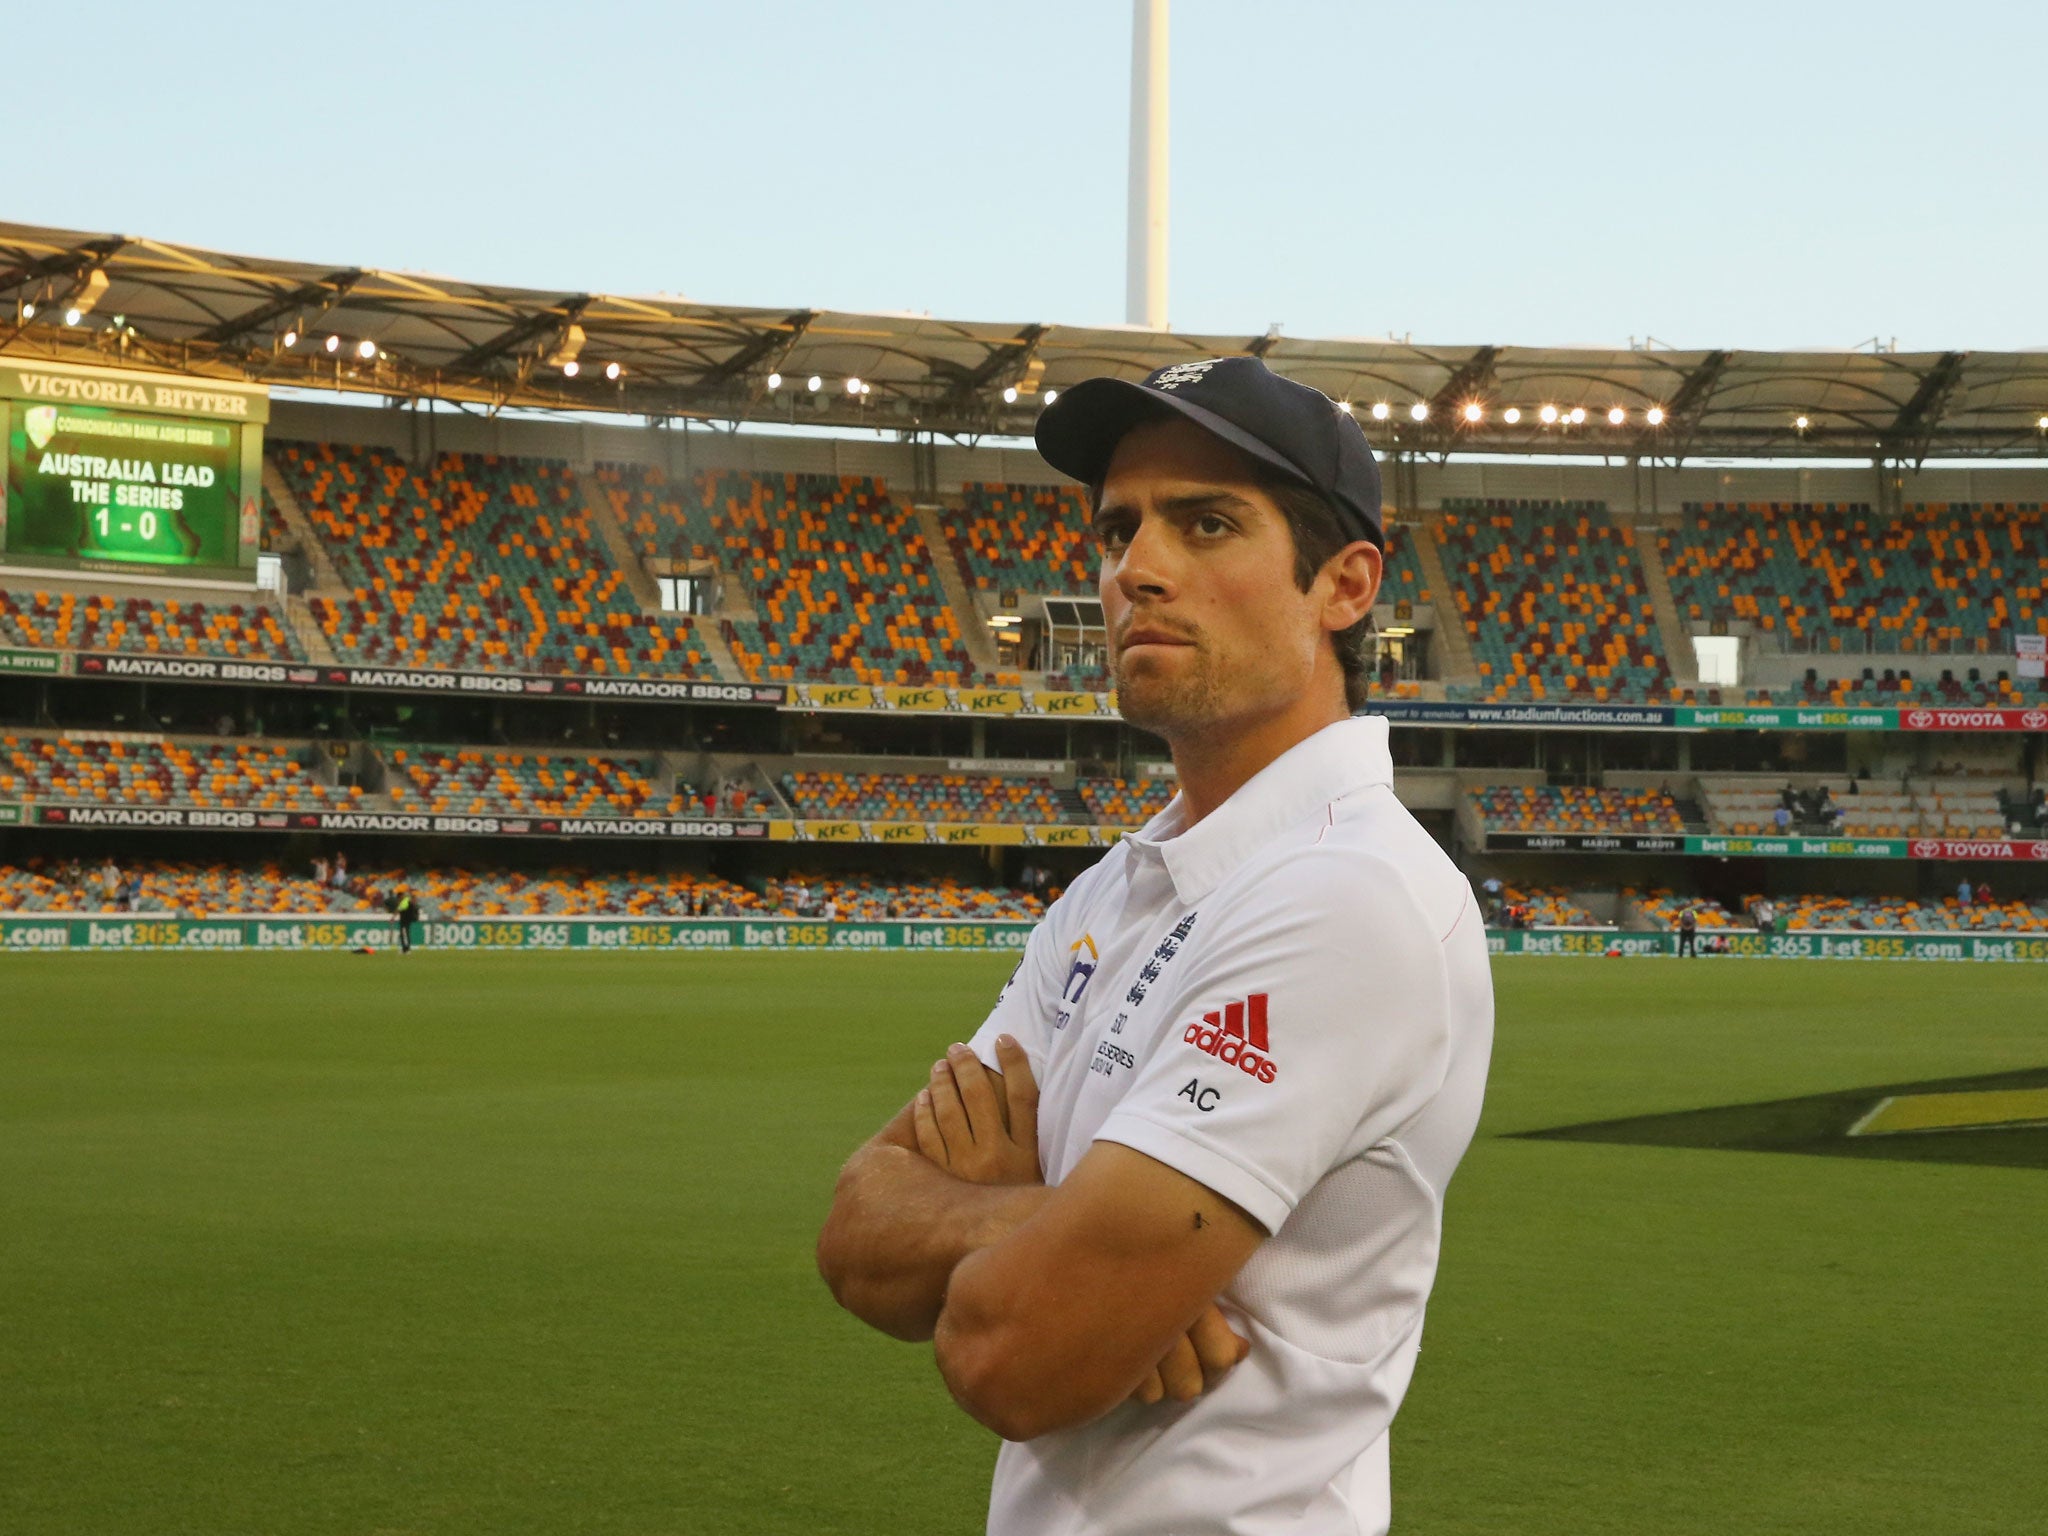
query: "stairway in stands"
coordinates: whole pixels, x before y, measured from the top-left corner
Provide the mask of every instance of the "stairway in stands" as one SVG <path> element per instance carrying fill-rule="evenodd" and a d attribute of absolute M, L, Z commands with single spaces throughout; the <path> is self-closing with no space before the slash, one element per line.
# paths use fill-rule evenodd
<path fill-rule="evenodd" d="M 577 465 L 576 479 L 589 521 L 614 565 L 620 570 L 643 613 L 662 614 L 660 591 L 611 503 L 603 493 L 592 464 Z M 715 616 L 668 614 L 669 618 L 687 620 L 695 642 L 721 682 L 742 682 L 748 680 L 729 651 Z"/>
<path fill-rule="evenodd" d="M 1659 639 L 1675 685 L 1690 688 L 1698 683 L 1697 655 L 1680 617 L 1659 545 L 1659 526 L 1648 520 L 1632 521 L 1628 515 L 1617 509 L 1612 513 L 1616 526 L 1632 532 L 1637 561 L 1643 573 L 1645 590 L 1650 598 Z"/>
<path fill-rule="evenodd" d="M 1444 564 L 1437 526 L 1441 514 L 1425 514 L 1425 521 L 1406 525 L 1420 568 L 1431 597 L 1436 623 L 1432 638 L 1436 647 L 1439 678 L 1446 684 L 1476 687 L 1480 681 L 1470 639 Z"/>
<path fill-rule="evenodd" d="M 960 570 L 950 541 L 943 526 L 944 509 L 930 504 L 912 502 L 912 507 L 942 593 L 957 619 L 961 640 L 976 667 L 987 673 L 997 671 L 995 648 L 986 626 L 972 599 L 970 586 Z"/>

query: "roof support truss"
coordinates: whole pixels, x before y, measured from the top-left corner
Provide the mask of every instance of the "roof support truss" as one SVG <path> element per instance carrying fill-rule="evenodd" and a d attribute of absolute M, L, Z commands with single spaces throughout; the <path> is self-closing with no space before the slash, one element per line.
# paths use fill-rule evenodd
<path fill-rule="evenodd" d="M 363 276 L 361 268 L 338 271 L 229 318 L 195 335 L 193 341 L 225 346 L 238 342 L 252 332 L 290 315 L 303 324 L 305 320 L 323 314 L 342 300 Z"/>
<path fill-rule="evenodd" d="M 76 247 L 32 261 L 20 263 L 0 271 L 0 292 L 52 277 L 72 277 L 103 263 L 128 243 L 125 237 L 111 236 L 93 240 Z"/>
<path fill-rule="evenodd" d="M 1882 436 L 1885 451 L 1891 458 L 1914 461 L 1916 467 L 1925 461 L 1933 435 L 1961 376 L 1965 355 L 1962 351 L 1943 354 L 1920 379 L 1915 391 Z"/>
<path fill-rule="evenodd" d="M 443 372 L 457 375 L 477 369 L 539 341 L 559 334 L 577 321 L 591 301 L 590 295 L 575 295 L 552 308 L 523 317 L 487 340 L 472 347 L 443 366 Z"/>

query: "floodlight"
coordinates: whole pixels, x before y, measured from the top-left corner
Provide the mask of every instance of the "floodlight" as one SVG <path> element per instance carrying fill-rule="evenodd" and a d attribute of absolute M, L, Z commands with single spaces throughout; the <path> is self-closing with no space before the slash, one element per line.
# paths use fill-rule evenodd
<path fill-rule="evenodd" d="M 341 338 L 337 335 L 330 334 L 327 338 L 325 344 L 325 350 L 331 354 L 337 352 L 341 344 Z"/>
<path fill-rule="evenodd" d="M 2043 415 L 2037 424 L 2040 430 L 2044 431 L 2048 431 L 2048 415 Z"/>
<path fill-rule="evenodd" d="M 36 304 L 32 301 L 25 301 L 21 307 L 21 316 L 24 321 L 33 319 L 36 312 Z"/>
<path fill-rule="evenodd" d="M 1390 408 L 1386 402 L 1376 402 L 1371 409 L 1371 413 L 1374 419 L 1381 421 L 1387 420 L 1390 414 Z"/>
<path fill-rule="evenodd" d="M 766 387 L 771 392 L 778 391 L 783 381 L 779 372 L 771 372 L 766 381 Z"/>
<path fill-rule="evenodd" d="M 282 336 L 282 344 L 284 348 L 289 349 L 294 348 L 299 338 L 297 329 L 290 329 Z"/>
<path fill-rule="evenodd" d="M 617 381 L 621 376 L 623 371 L 621 365 L 616 361 L 607 362 L 605 370 L 605 375 L 608 381 Z"/>
<path fill-rule="evenodd" d="M 807 380 L 807 385 L 810 392 L 817 393 L 822 390 L 822 377 L 814 374 Z"/>
<path fill-rule="evenodd" d="M 1653 427 L 1661 425 L 1665 418 L 1664 409 L 1658 406 L 1652 406 L 1645 412 L 1645 419 L 1648 424 Z"/>
<path fill-rule="evenodd" d="M 76 287 L 70 297 L 64 316 L 66 326 L 75 326 L 91 311 L 110 288 L 110 281 L 103 269 L 94 267 Z"/>
<path fill-rule="evenodd" d="M 1484 412 L 1482 406 L 1476 401 L 1467 403 L 1463 409 L 1463 418 L 1469 423 L 1479 423 L 1483 418 Z"/>
<path fill-rule="evenodd" d="M 858 377 L 849 377 L 846 382 L 846 390 L 849 395 L 859 395 L 862 391 L 862 384 Z"/>
<path fill-rule="evenodd" d="M 1584 407 L 1573 407 L 1569 415 L 1569 419 L 1572 424 L 1583 424 L 1586 419 L 1586 412 Z"/>
<path fill-rule="evenodd" d="M 554 342 L 541 362 L 550 368 L 560 368 L 566 373 L 570 364 L 583 355 L 583 344 L 586 339 L 583 333 L 583 328 L 572 319 L 555 338 Z"/>
<path fill-rule="evenodd" d="M 1429 414 L 1429 407 L 1426 401 L 1416 401 L 1410 408 L 1409 413 L 1412 419 L 1417 422 L 1425 421 Z"/>
<path fill-rule="evenodd" d="M 1802 432 L 1808 429 L 1810 422 L 1808 416 L 1802 415 L 1795 419 L 1795 427 Z"/>
<path fill-rule="evenodd" d="M 1503 420 L 1510 425 L 1517 424 L 1522 416 L 1519 408 L 1511 406 L 1503 410 Z"/>
<path fill-rule="evenodd" d="M 568 378 L 575 378 L 580 370 L 580 364 L 573 358 L 562 363 L 561 370 L 564 376 Z"/>
<path fill-rule="evenodd" d="M 1554 405 L 1546 404 L 1539 410 L 1539 417 L 1544 424 L 1554 424 L 1558 419 L 1559 414 L 1557 409 Z"/>
<path fill-rule="evenodd" d="M 1047 388 L 1042 393 L 1041 399 L 1043 405 L 1049 405 L 1055 401 L 1058 395 L 1057 389 Z"/>
<path fill-rule="evenodd" d="M 378 354 L 377 344 L 373 340 L 365 339 L 358 344 L 357 352 L 360 358 L 367 361 L 375 359 Z"/>
<path fill-rule="evenodd" d="M 1012 385 L 1003 390 L 1002 397 L 1005 404 L 1015 404 L 1018 398 L 1018 390 Z"/>
<path fill-rule="evenodd" d="M 1610 425 L 1619 427 L 1626 422 L 1626 410 L 1622 407 L 1616 406 L 1609 409 L 1607 419 Z"/>

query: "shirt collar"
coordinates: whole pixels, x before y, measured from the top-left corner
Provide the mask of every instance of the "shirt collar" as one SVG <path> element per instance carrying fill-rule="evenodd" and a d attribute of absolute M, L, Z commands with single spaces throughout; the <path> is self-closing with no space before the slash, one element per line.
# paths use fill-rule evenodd
<path fill-rule="evenodd" d="M 1363 787 L 1392 784 L 1392 769 L 1385 716 L 1354 716 L 1327 726 L 1289 749 L 1251 778 L 1224 803 L 1193 827 L 1182 830 L 1186 807 L 1179 795 L 1141 830 L 1125 839 L 1133 856 L 1145 862 L 1162 864 L 1183 904 L 1198 901 L 1259 850 L 1320 807 Z"/>

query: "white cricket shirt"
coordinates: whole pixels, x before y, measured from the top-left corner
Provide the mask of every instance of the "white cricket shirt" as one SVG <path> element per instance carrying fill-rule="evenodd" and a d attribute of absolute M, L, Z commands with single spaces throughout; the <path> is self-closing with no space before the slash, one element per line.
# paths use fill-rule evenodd
<path fill-rule="evenodd" d="M 1327 727 L 1281 756 L 1192 828 L 1179 798 L 1077 880 L 1032 934 L 1023 961 L 972 1045 L 994 1067 L 996 1035 L 1008 1031 L 1025 1046 L 1040 1086 L 1039 1151 L 1047 1183 L 1060 1183 L 1098 1139 L 1124 1144 L 1171 1166 L 1241 1206 L 1270 1232 L 1219 1302 L 1252 1352 L 1193 1404 L 1123 1405 L 1089 1425 L 1001 1447 L 987 1528 L 999 1536 L 1377 1536 L 1390 1524 L 1387 1431 L 1412 1373 L 1437 1260 L 1444 1191 L 1478 1121 L 1492 1034 L 1492 992 L 1482 918 L 1467 880 L 1394 796 L 1385 719 L 1359 716 Z"/>

